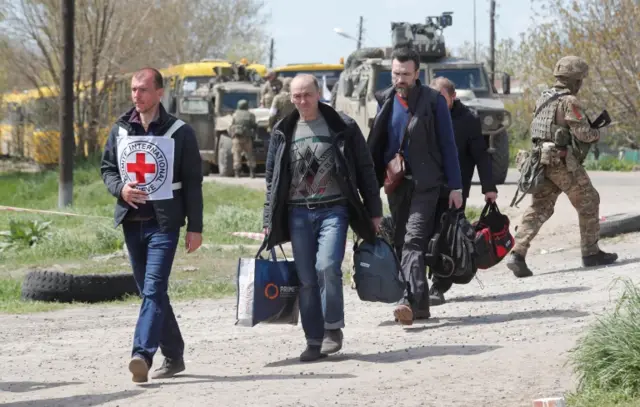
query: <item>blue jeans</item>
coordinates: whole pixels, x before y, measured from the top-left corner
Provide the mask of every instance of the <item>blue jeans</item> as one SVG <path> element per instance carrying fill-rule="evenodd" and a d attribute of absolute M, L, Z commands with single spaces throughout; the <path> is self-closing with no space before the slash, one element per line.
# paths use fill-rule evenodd
<path fill-rule="evenodd" d="M 346 206 L 337 205 L 328 208 L 312 209 L 306 207 L 292 206 L 289 212 L 289 225 L 293 255 L 300 283 L 300 310 L 302 325 L 308 345 L 322 345 L 325 329 L 336 329 L 344 327 L 344 310 L 343 287 L 341 265 L 344 257 L 348 226 L 348 210 Z"/>
<path fill-rule="evenodd" d="M 162 354 L 168 359 L 179 359 L 183 358 L 184 343 L 167 294 L 169 278 L 180 235 L 179 230 L 168 232 L 161 232 L 156 220 L 143 221 L 123 222 L 124 235 L 135 280 L 142 297 L 142 302 L 134 334 L 132 354 L 144 357 L 151 367 L 156 350 L 160 347 Z"/>

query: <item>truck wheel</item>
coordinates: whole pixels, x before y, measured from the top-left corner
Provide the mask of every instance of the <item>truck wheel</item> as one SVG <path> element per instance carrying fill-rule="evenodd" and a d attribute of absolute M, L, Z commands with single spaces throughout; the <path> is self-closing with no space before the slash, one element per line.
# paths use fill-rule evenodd
<path fill-rule="evenodd" d="M 219 172 L 221 176 L 229 177 L 233 175 L 233 165 L 232 144 L 232 140 L 226 133 L 222 133 L 219 137 L 218 152 L 218 162 Z"/>
<path fill-rule="evenodd" d="M 495 151 L 491 154 L 492 162 L 492 171 L 494 182 L 497 186 L 505 183 L 509 167 L 509 143 L 508 134 L 505 132 L 495 138 Z"/>

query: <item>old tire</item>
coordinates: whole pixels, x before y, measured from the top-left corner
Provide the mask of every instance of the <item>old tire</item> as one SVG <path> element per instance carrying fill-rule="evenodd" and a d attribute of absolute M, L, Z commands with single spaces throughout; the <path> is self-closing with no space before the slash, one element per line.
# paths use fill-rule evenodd
<path fill-rule="evenodd" d="M 73 278 L 71 288 L 72 297 L 74 301 L 90 303 L 113 301 L 122 299 L 128 295 L 139 295 L 139 291 L 136 284 L 132 273 L 127 273 L 92 274 L 84 275 L 74 275 Z"/>
<path fill-rule="evenodd" d="M 221 176 L 229 177 L 233 175 L 233 163 L 232 144 L 232 140 L 226 133 L 222 133 L 219 137 L 218 150 L 218 164 L 219 172 Z"/>
<path fill-rule="evenodd" d="M 89 275 L 74 275 L 57 271 L 41 270 L 36 270 L 28 273 L 25 277 L 22 285 L 21 296 L 22 300 L 32 300 L 36 301 L 69 303 L 74 302 L 85 302 L 90 303 L 110 301 L 121 299 L 127 295 L 139 295 L 132 273 L 97 274 Z"/>
<path fill-rule="evenodd" d="M 507 177 L 509 166 L 509 142 L 507 133 L 505 132 L 495 138 L 495 151 L 491 154 L 492 162 L 492 171 L 494 182 L 497 186 L 505 183 Z"/>
<path fill-rule="evenodd" d="M 612 237 L 620 234 L 631 233 L 640 231 L 640 213 L 628 213 L 624 214 L 616 214 L 605 216 L 603 216 L 604 219 L 600 221 L 600 237 Z"/>
<path fill-rule="evenodd" d="M 69 303 L 73 301 L 71 291 L 73 276 L 69 274 L 55 271 L 43 270 L 35 270 L 27 273 L 23 281 L 21 291 L 21 299 L 26 300 Z"/>

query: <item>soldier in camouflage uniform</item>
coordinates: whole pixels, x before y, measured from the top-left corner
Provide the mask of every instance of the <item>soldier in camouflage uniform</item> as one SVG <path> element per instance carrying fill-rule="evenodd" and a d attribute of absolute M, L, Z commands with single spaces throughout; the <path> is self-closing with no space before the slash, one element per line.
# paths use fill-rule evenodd
<path fill-rule="evenodd" d="M 282 90 L 283 84 L 281 80 L 277 78 L 275 73 L 270 69 L 267 73 L 266 78 L 267 79 L 261 90 L 261 97 L 260 102 L 262 107 L 266 107 L 267 108 L 271 107 L 272 102 L 274 97 Z"/>
<path fill-rule="evenodd" d="M 272 129 L 275 124 L 280 120 L 295 110 L 295 106 L 291 100 L 290 89 L 290 84 L 293 78 L 284 78 L 283 84 L 282 91 L 275 96 L 271 105 L 269 121 L 269 129 Z"/>
<path fill-rule="evenodd" d="M 242 167 L 242 153 L 245 153 L 250 171 L 251 178 L 255 178 L 255 170 L 256 164 L 253 149 L 253 139 L 257 130 L 257 124 L 255 115 L 248 111 L 249 106 L 247 101 L 243 99 L 238 102 L 237 109 L 234 113 L 230 129 L 232 140 L 233 165 L 236 178 L 240 176 L 240 172 Z"/>
<path fill-rule="evenodd" d="M 581 239 L 582 260 L 585 267 L 611 264 L 617 260 L 617 254 L 602 252 L 599 247 L 599 208 L 600 198 L 582 164 L 591 145 L 599 140 L 599 130 L 591 127 L 576 96 L 588 71 L 588 65 L 583 59 L 575 56 L 565 56 L 557 62 L 553 73 L 557 80 L 552 88 L 544 91 L 536 103 L 533 120 L 530 129 L 533 147 L 530 157 L 539 157 L 539 161 L 543 168 L 544 179 L 532 192 L 532 204 L 525 212 L 515 238 L 516 243 L 507 262 L 508 268 L 519 278 L 531 276 L 533 274 L 525 262 L 525 257 L 532 241 L 544 223 L 552 216 L 556 202 L 560 194 L 564 192 L 578 213 Z M 539 156 L 533 153 L 538 148 Z"/>

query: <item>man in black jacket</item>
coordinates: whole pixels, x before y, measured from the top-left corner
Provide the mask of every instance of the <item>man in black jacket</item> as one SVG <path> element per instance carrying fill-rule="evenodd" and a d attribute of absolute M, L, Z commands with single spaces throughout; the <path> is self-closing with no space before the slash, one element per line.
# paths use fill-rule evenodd
<path fill-rule="evenodd" d="M 328 105 L 320 102 L 320 85 L 313 75 L 302 74 L 295 77 L 291 83 L 291 97 L 296 109 L 277 123 L 272 132 L 266 165 L 266 195 L 263 224 L 269 249 L 290 240 L 300 284 L 300 313 L 307 346 L 300 356 L 300 361 L 312 361 L 338 351 L 342 347 L 344 320 L 344 308 L 341 264 L 344 258 L 348 227 L 365 240 L 373 242 L 382 217 L 382 204 L 372 162 L 364 137 L 355 121 L 344 114 L 340 114 Z"/>
<path fill-rule="evenodd" d="M 405 297 L 394 309 L 394 319 L 405 325 L 411 325 L 415 319 L 426 319 L 430 317 L 427 276 L 424 255 L 434 231 L 436 210 L 442 192 L 447 186 L 447 195 L 443 197 L 448 206 L 459 208 L 462 204 L 462 185 L 451 119 L 445 100 L 437 91 L 421 84 L 419 79 L 420 59 L 416 51 L 405 48 L 397 48 L 392 55 L 391 73 L 393 85 L 376 95 L 379 108 L 367 141 L 374 161 L 377 179 L 381 188 L 384 184 L 387 166 L 397 153 L 403 154 L 407 170 L 398 187 L 387 195 L 395 226 L 394 246 L 401 260 L 402 270 L 405 280 L 409 282 Z"/>
<path fill-rule="evenodd" d="M 462 212 L 466 206 L 466 202 L 469 196 L 474 171 L 477 166 L 483 193 L 487 202 L 494 202 L 497 198 L 497 189 L 492 176 L 491 160 L 483 134 L 480 120 L 475 113 L 456 98 L 456 92 L 454 83 L 445 77 L 437 77 L 431 82 L 430 86 L 441 93 L 446 100 L 451 114 L 458 154 L 463 187 L 463 203 L 461 208 Z M 451 287 L 453 283 L 450 279 L 441 279 L 434 274 L 432 278 L 433 284 L 430 291 L 430 305 L 435 306 L 445 303 L 444 295 Z M 439 214 L 446 210 L 447 202 L 442 201 L 439 208 Z"/>
<path fill-rule="evenodd" d="M 203 211 L 201 159 L 195 133 L 191 126 L 168 114 L 160 102 L 163 92 L 163 79 L 161 73 L 152 68 L 145 68 L 134 74 L 131 83 L 131 93 L 134 107 L 121 116 L 111 130 L 103 153 L 101 171 L 103 180 L 108 190 L 117 200 L 115 211 L 115 226 L 122 225 L 135 280 L 142 297 L 142 302 L 134 335 L 132 357 L 129 366 L 134 382 L 146 382 L 158 346 L 165 357 L 163 365 L 153 373 L 153 378 L 168 378 L 184 370 L 184 342 L 167 294 L 169 276 L 177 247 L 181 227 L 185 225 L 185 215 L 188 220 L 185 244 L 188 254 L 197 250 L 202 243 Z"/>

